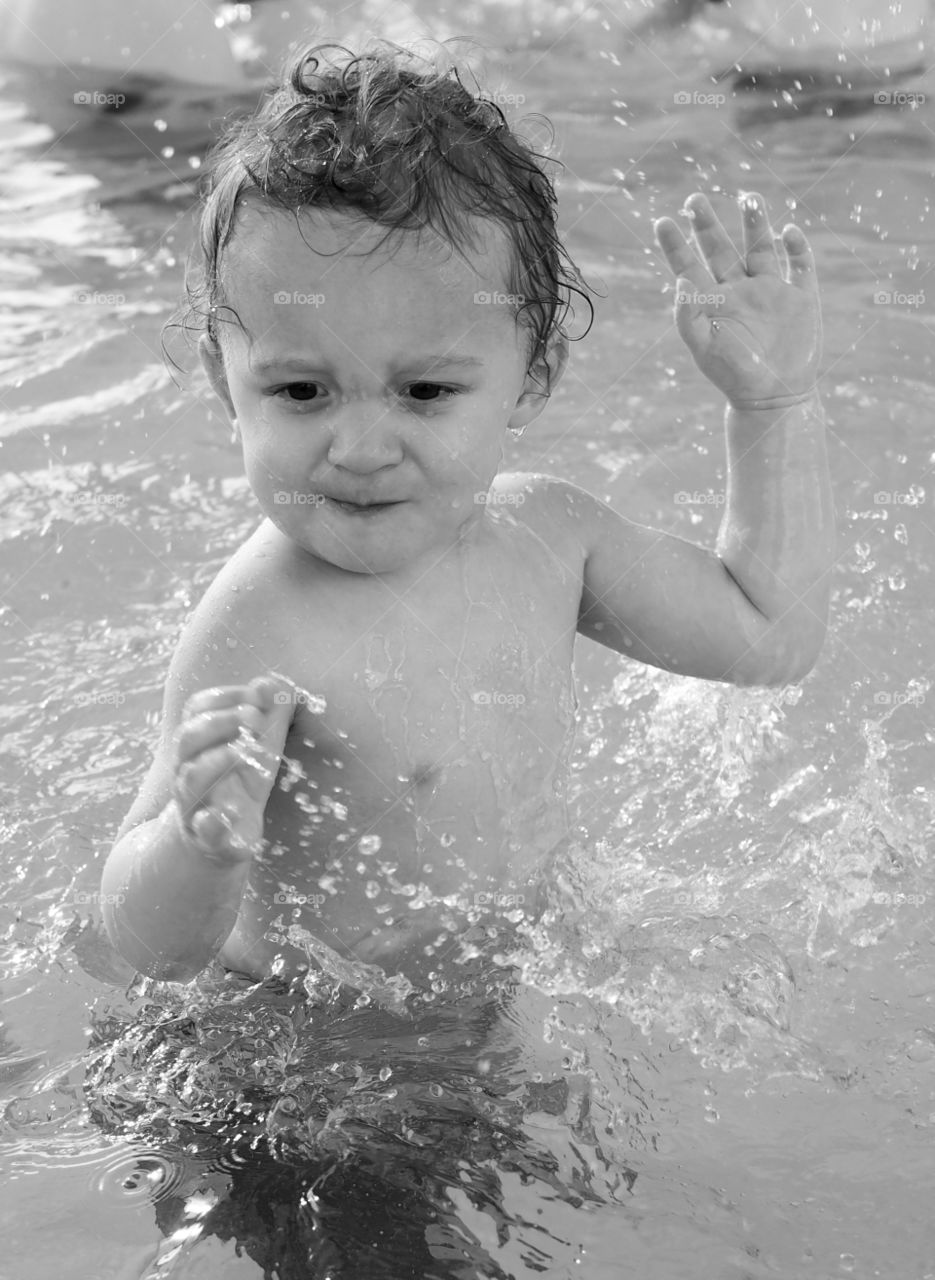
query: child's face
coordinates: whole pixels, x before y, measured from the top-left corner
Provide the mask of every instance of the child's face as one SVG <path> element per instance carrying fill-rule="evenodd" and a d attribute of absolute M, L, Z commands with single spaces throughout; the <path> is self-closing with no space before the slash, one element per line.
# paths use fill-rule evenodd
<path fill-rule="evenodd" d="M 503 298 L 508 277 L 506 236 L 499 230 L 477 241 L 487 247 L 464 260 L 435 238 L 418 240 L 412 232 L 377 247 L 387 228 L 341 214 L 315 210 L 295 216 L 252 206 L 242 212 L 221 269 L 224 298 L 240 318 L 244 329 L 220 316 L 220 352 L 205 338 L 201 344 L 205 365 L 242 438 L 247 477 L 265 513 L 295 544 L 340 569 L 359 573 L 425 572 L 485 517 L 484 497 L 500 465 L 506 428 L 526 426 L 543 406 L 542 385 L 526 374 L 527 332 L 518 325 Z M 553 387 L 564 365 L 565 343 L 559 340 L 552 351 Z"/>

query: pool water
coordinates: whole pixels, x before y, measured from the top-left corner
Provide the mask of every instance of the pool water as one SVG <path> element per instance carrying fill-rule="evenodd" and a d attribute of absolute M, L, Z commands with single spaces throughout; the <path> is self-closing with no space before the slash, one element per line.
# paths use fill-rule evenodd
<path fill-rule="evenodd" d="M 282 1231 L 294 1244 L 290 1275 L 493 1276 L 931 1280 L 935 1273 L 935 959 L 932 770 L 933 363 L 935 103 L 795 113 L 712 79 L 737 56 L 736 35 L 708 20 L 630 47 L 604 5 L 558 11 L 477 3 L 463 20 L 474 29 L 509 16 L 487 58 L 489 85 L 517 95 L 533 138 L 555 123 L 562 225 L 571 254 L 598 293 L 596 319 L 544 415 L 507 450 L 507 466 L 565 474 L 643 523 L 712 543 L 723 506 L 724 454 L 721 398 L 696 372 L 671 323 L 672 288 L 650 222 L 705 189 L 733 228 L 736 193 L 761 190 L 777 222 L 792 214 L 811 238 L 823 282 L 825 399 L 839 528 L 830 634 L 816 670 L 794 690 L 736 690 L 643 668 L 583 640 L 577 648 L 579 727 L 571 787 L 576 844 L 558 871 L 551 910 L 511 959 L 514 982 L 483 973 L 471 989 L 398 1010 L 328 983 L 302 1000 L 283 990 L 260 993 L 211 973 L 191 990 L 136 983 L 100 938 L 99 870 L 155 745 L 166 666 L 185 615 L 258 518 L 234 446 L 199 373 L 181 387 L 165 372 L 159 334 L 180 293 L 199 159 L 226 102 L 161 91 L 124 116 L 43 118 L 34 78 L 7 68 L 0 91 L 0 322 L 4 801 L 0 888 L 0 1278 L 259 1277 L 270 1264 L 277 1187 L 297 1208 Z"/>

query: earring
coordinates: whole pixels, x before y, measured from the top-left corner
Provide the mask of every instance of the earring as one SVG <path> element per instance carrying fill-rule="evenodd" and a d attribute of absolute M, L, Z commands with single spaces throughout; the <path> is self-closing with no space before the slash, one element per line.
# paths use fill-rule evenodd
<path fill-rule="evenodd" d="M 524 433 L 528 424 L 524 424 L 517 427 L 509 427 L 510 432 L 517 438 L 521 437 Z"/>

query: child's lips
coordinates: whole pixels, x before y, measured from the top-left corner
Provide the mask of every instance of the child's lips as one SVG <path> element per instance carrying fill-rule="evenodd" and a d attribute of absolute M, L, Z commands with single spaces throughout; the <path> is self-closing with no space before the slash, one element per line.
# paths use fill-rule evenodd
<path fill-rule="evenodd" d="M 361 516 L 373 516 L 402 504 L 400 501 L 366 502 L 358 503 L 342 500 L 326 495 L 326 501 L 347 514 Z"/>

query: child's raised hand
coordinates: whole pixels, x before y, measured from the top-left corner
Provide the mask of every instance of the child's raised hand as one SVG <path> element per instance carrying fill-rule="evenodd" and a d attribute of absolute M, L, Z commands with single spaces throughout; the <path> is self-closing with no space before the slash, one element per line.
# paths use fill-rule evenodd
<path fill-rule="evenodd" d="M 173 795 L 186 831 L 198 848 L 227 862 L 249 862 L 262 846 L 264 811 L 275 779 L 294 709 L 292 695 L 273 678 L 260 677 L 245 685 L 205 689 L 192 696 L 186 705 L 177 736 L 177 753 Z"/>
<path fill-rule="evenodd" d="M 743 253 L 739 255 L 706 196 L 695 192 L 685 204 L 692 217 L 694 238 L 699 254 L 672 218 L 661 218 L 654 224 L 658 242 L 677 280 L 676 324 L 698 367 L 724 393 L 735 408 L 780 407 L 805 398 L 814 390 L 821 350 L 821 323 L 816 275 L 811 250 L 803 233 L 791 223 L 783 229 L 778 253 L 762 196 L 752 192 L 742 198 Z"/>

